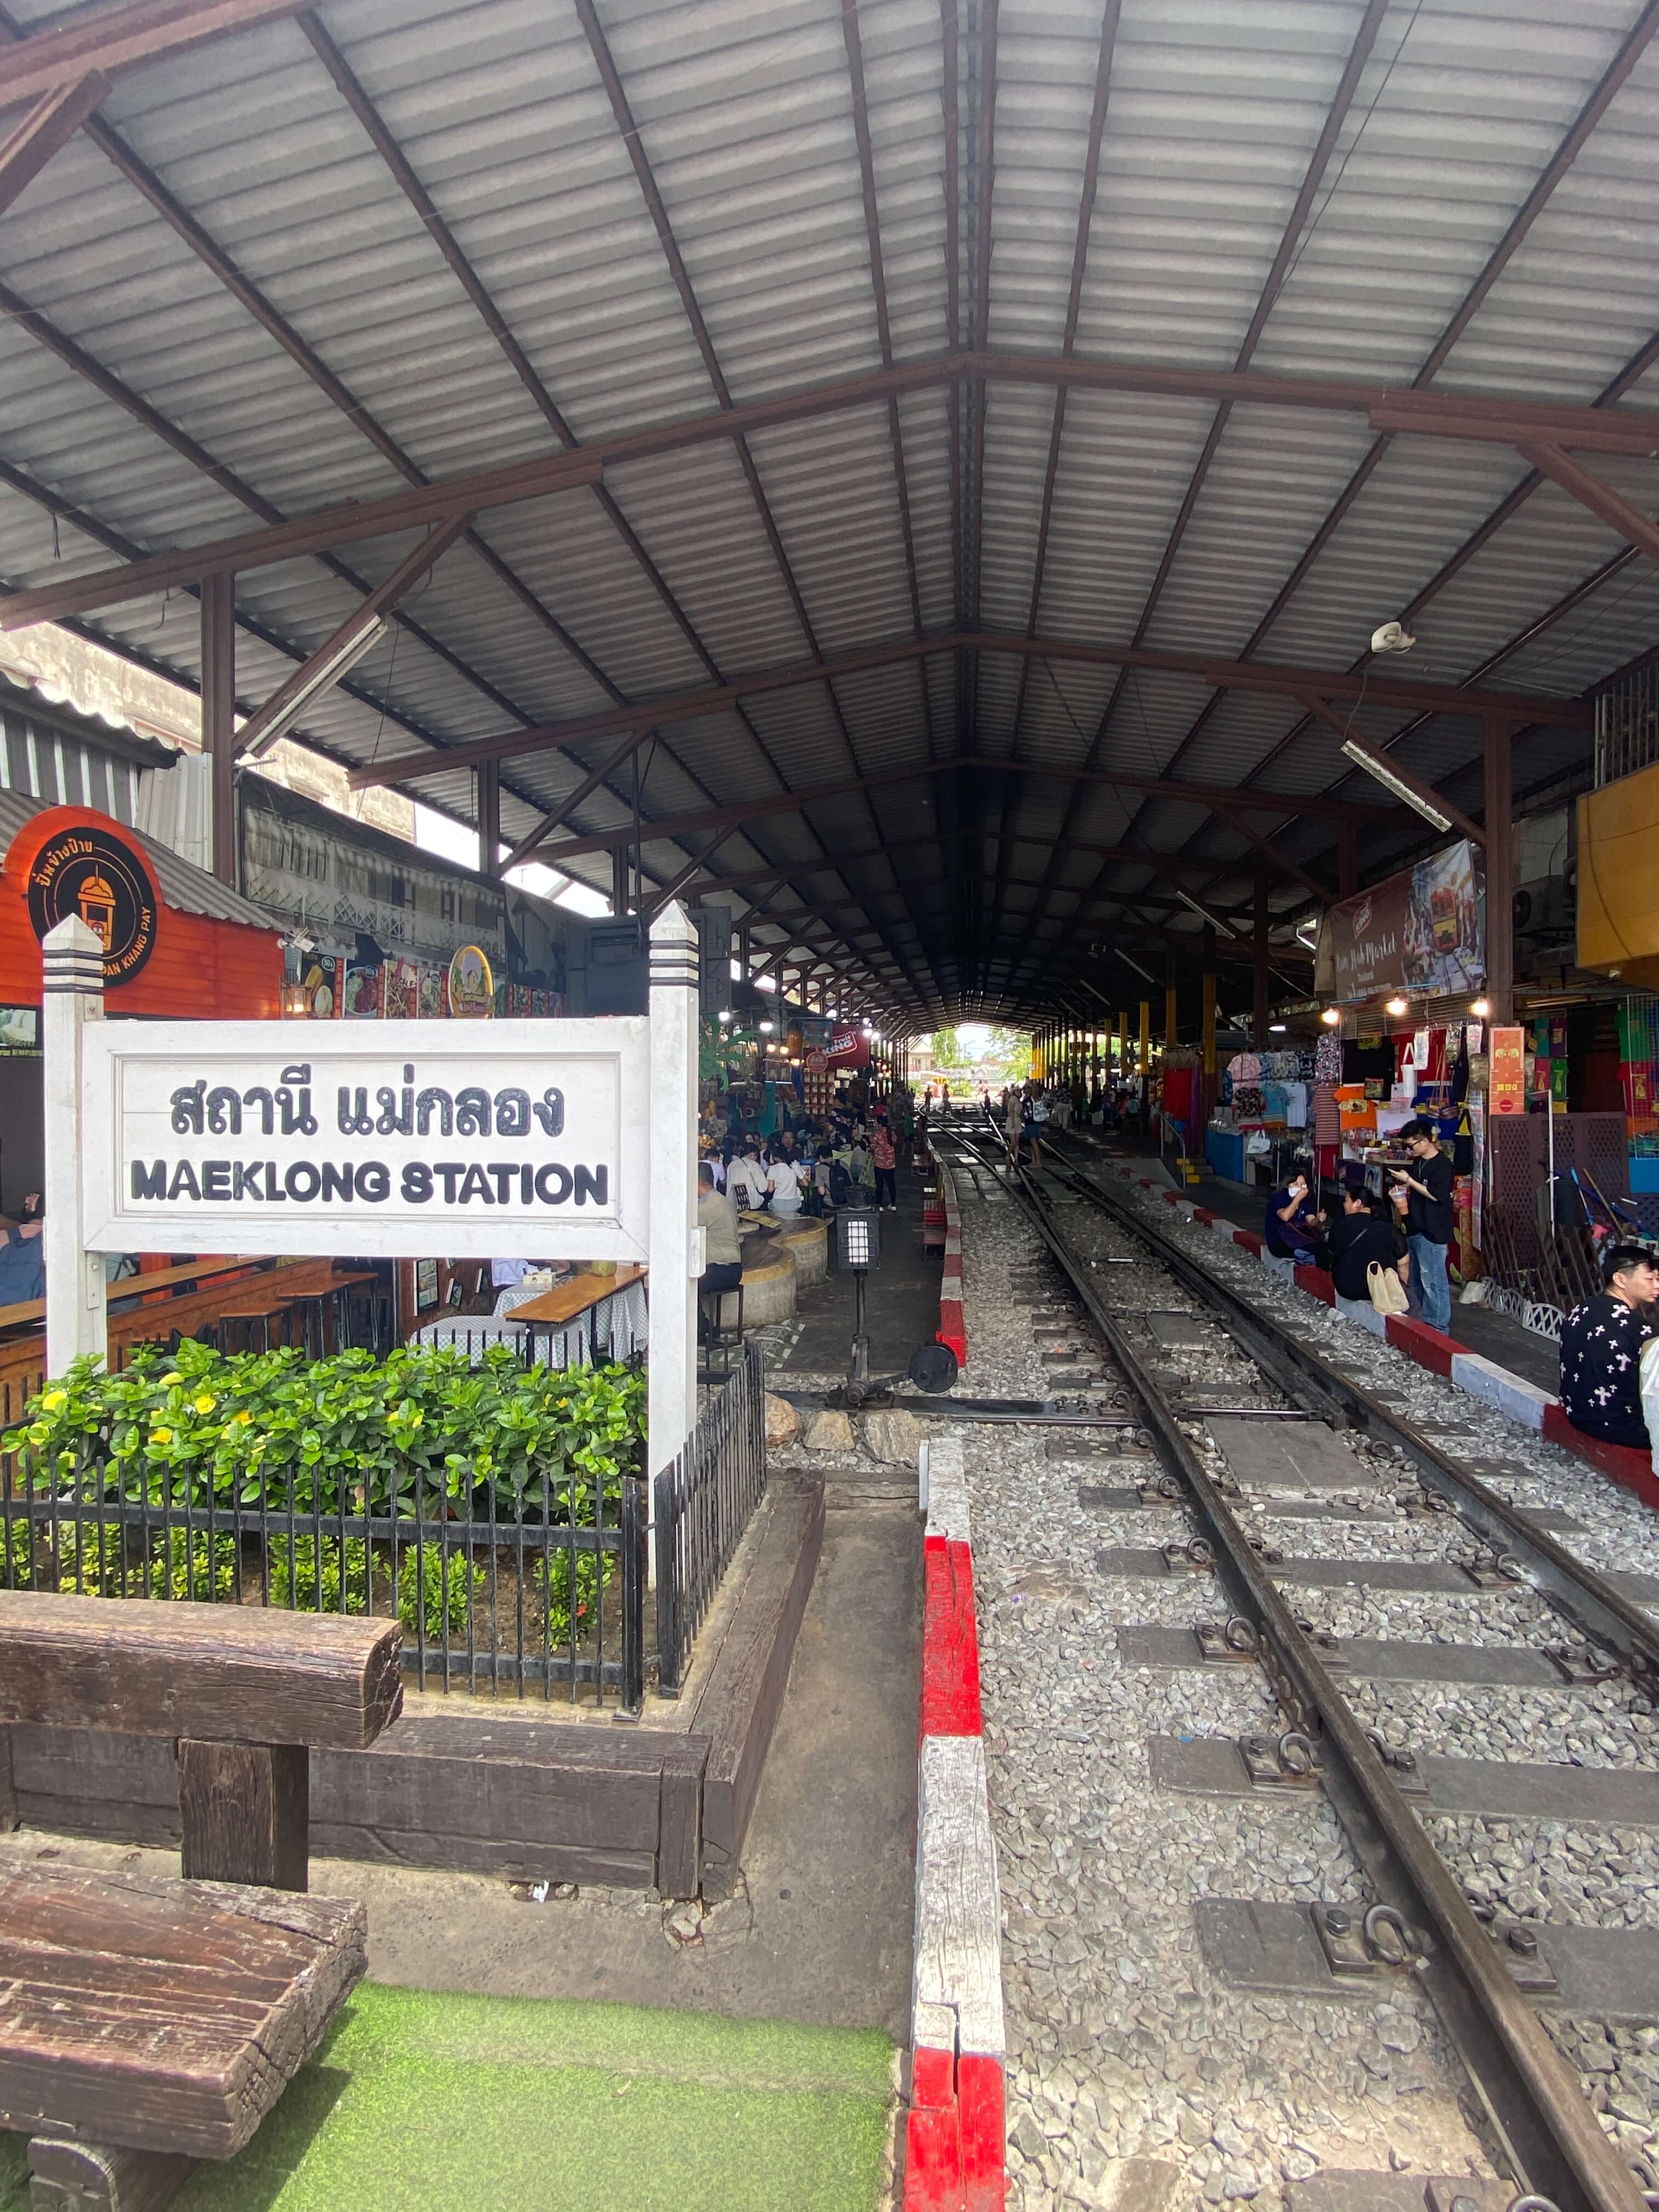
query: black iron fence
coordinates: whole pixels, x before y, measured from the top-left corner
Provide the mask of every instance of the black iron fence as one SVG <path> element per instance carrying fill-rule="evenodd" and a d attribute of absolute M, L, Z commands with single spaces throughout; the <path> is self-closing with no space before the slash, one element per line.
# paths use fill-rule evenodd
<path fill-rule="evenodd" d="M 718 1395 L 706 1407 L 682 1450 L 654 1479 L 659 1690 L 664 1695 L 678 1694 L 690 1646 L 765 1487 L 764 1364 L 759 1346 L 750 1340 L 744 1345 L 741 1360 Z"/>
<path fill-rule="evenodd" d="M 643 1700 L 647 1484 L 641 1474 L 567 1491 L 564 1519 L 550 1481 L 551 1511 L 501 1515 L 493 1486 L 487 1486 L 483 1512 L 467 1518 L 439 1503 L 380 1504 L 361 1492 L 337 1508 L 278 1510 L 121 1496 L 106 1465 L 94 1455 L 74 1472 L 34 1467 L 27 1450 L 0 1464 L 0 1586 L 148 1601 L 185 1600 L 400 1619 L 406 1669 L 418 1689 L 552 1698 L 556 1686 L 574 1703 L 582 1692 L 636 1711 Z"/>
<path fill-rule="evenodd" d="M 1517 1295 L 1527 1304 L 1555 1309 L 1564 1315 L 1601 1288 L 1596 1239 L 1588 1222 L 1559 1218 L 1553 1224 L 1495 1201 L 1486 1209 L 1482 1253 L 1488 1273 L 1499 1286 Z"/>

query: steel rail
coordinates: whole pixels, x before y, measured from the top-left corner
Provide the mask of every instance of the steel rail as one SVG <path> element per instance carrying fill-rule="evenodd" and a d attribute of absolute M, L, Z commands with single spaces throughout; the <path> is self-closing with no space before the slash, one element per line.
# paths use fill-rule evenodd
<path fill-rule="evenodd" d="M 1305 1375 L 1312 1384 L 1371 1429 L 1404 1448 L 1425 1479 L 1496 1552 L 1513 1553 L 1528 1570 L 1528 1579 L 1550 1595 L 1587 1636 L 1613 1649 L 1646 1686 L 1659 1683 L 1659 1626 L 1516 1507 L 1442 1449 L 1406 1417 L 1384 1404 L 1316 1350 L 1297 1340 L 1240 1293 L 1206 1273 L 1196 1259 L 1143 1218 L 1135 1209 L 1064 1159 L 1060 1164 L 1073 1188 L 1146 1244 L 1182 1283 L 1218 1310 L 1224 1324 L 1255 1357 L 1252 1337 L 1270 1339 L 1283 1364 Z"/>
<path fill-rule="evenodd" d="M 1572 2067 L 1560 2056 L 1326 1667 L 1180 1424 L 1182 1420 L 1098 1295 L 1091 1276 L 1052 1224 L 1040 1187 L 1024 1169 L 999 1169 L 1073 1287 L 1143 1408 L 1160 1455 L 1185 1486 L 1215 1545 L 1217 1571 L 1256 1626 L 1270 1680 L 1295 1725 L 1317 1724 L 1325 1788 L 1378 1895 L 1408 1922 L 1428 1923 L 1434 1935 L 1413 1964 L 1467 2071 L 1522 2191 L 1547 2197 L 1564 2212 L 1647 2212 L 1639 2182 L 1599 2125 Z M 992 1165 L 964 1136 L 958 1138 L 971 1155 Z"/>

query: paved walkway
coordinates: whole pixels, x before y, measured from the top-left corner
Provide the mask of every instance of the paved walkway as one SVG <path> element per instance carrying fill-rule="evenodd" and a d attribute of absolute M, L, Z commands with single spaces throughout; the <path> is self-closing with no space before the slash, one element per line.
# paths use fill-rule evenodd
<path fill-rule="evenodd" d="M 877 1214 L 880 1241 L 878 1268 L 866 1278 L 866 1327 L 871 1340 L 872 1373 L 903 1372 L 916 1346 L 933 1342 L 939 1325 L 941 1253 L 923 1250 L 921 1221 L 922 1182 L 912 1170 L 899 1171 L 897 1210 Z M 779 1363 L 779 1382 L 787 1389 L 793 1377 L 812 1375 L 844 1376 L 848 1370 L 854 1328 L 854 1293 L 852 1276 L 836 1267 L 834 1254 L 835 1223 L 830 1221 L 830 1267 L 827 1280 L 800 1293 L 795 1332 Z"/>

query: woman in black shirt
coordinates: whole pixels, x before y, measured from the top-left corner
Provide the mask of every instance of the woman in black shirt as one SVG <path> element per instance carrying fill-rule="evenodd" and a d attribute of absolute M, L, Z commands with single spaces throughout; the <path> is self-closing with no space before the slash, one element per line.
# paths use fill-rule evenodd
<path fill-rule="evenodd" d="M 1320 1258 L 1332 1274 L 1338 1309 L 1356 1319 L 1356 1309 L 1371 1310 L 1368 1271 L 1373 1263 L 1400 1272 L 1403 1281 L 1408 1266 L 1404 1239 L 1380 1203 L 1364 1190 L 1350 1188 L 1344 1193 L 1343 1210 L 1329 1227 Z"/>

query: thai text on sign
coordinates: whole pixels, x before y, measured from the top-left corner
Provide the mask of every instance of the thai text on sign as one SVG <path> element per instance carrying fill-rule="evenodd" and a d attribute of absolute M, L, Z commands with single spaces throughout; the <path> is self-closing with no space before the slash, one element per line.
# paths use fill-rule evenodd
<path fill-rule="evenodd" d="M 106 1073 L 88 1085 L 108 1116 L 97 1155 L 106 1231 L 123 1249 L 291 1249 L 300 1212 L 315 1227 L 311 1250 L 371 1249 L 353 1242 L 373 1226 L 373 1249 L 386 1250 L 385 1231 L 402 1227 L 423 1252 L 501 1254 L 508 1232 L 538 1230 L 548 1249 L 581 1256 L 633 1256 L 624 1215 L 636 1207 L 647 1220 L 643 1180 L 644 1040 L 622 1036 L 642 1023 L 562 1024 L 562 1030 L 603 1030 L 611 1049 L 548 1051 L 546 1024 L 495 1023 L 488 1032 L 458 1030 L 454 1049 L 434 1047 L 435 1024 L 381 1024 L 368 1044 L 311 1025 L 168 1024 L 170 1049 L 154 1049 L 160 1025 L 110 1027 L 96 1042 Z M 637 1133 L 630 1142 L 624 1109 L 624 1061 L 637 1057 Z"/>
<path fill-rule="evenodd" d="M 1523 1030 L 1518 1026 L 1509 1027 L 1495 1026 L 1491 1032 L 1488 1097 L 1490 1112 L 1493 1116 L 1520 1115 L 1526 1112 Z"/>

